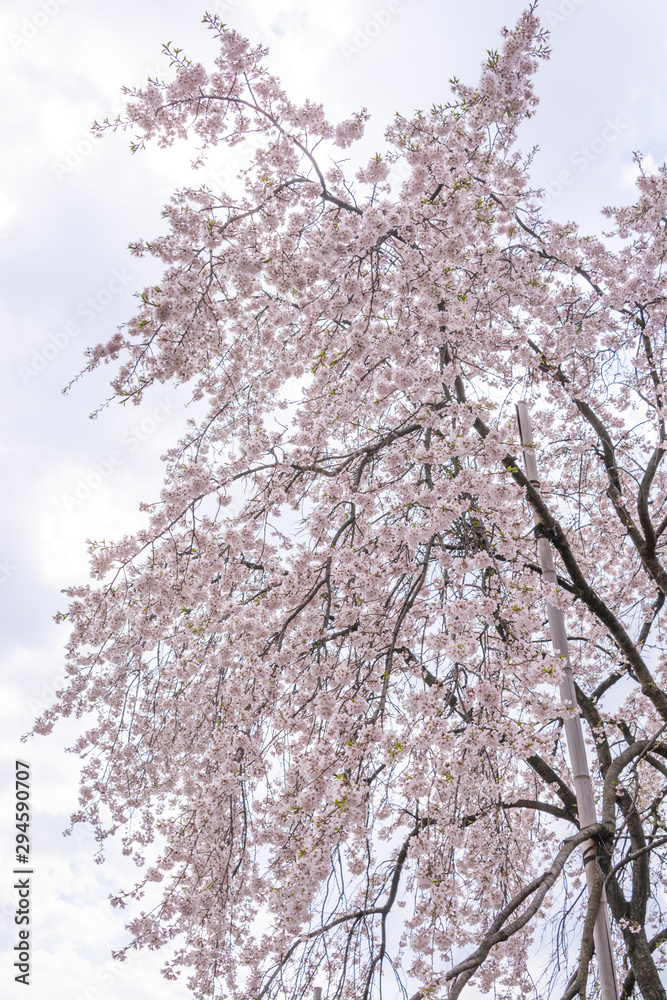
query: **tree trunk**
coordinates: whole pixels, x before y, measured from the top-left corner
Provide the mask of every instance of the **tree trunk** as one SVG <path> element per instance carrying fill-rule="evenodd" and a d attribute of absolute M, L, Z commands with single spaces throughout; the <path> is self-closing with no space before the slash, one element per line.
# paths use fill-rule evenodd
<path fill-rule="evenodd" d="M 636 983 L 644 1000 L 667 1000 L 667 993 L 661 981 L 659 973 L 653 960 L 644 929 L 627 928 L 623 934 Z"/>

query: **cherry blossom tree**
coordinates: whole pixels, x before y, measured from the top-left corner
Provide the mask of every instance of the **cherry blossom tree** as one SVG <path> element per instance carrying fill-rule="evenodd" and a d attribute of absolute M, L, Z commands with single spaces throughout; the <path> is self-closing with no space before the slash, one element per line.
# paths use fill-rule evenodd
<path fill-rule="evenodd" d="M 364 134 L 365 109 L 334 126 L 316 103 L 293 104 L 262 63 L 266 54 L 212 17 L 205 18 L 221 46 L 212 72 L 170 47 L 171 76 L 129 93 L 125 117 L 99 127 L 132 129 L 135 148 L 189 138 L 203 167 L 221 146 L 237 147 L 248 163 L 228 192 L 195 186 L 176 191 L 164 212 L 168 233 L 132 248 L 164 262 L 161 284 L 145 289 L 137 316 L 89 357 L 91 367 L 121 359 L 113 385 L 116 399 L 140 403 L 161 382 L 189 383 L 205 415 L 166 456 L 165 486 L 140 532 L 113 544 L 92 544 L 92 584 L 70 589 L 69 683 L 35 729 L 47 733 L 59 716 L 94 713 L 96 721 L 75 746 L 85 758 L 78 820 L 94 823 L 100 843 L 117 831 L 141 870 L 136 886 L 118 894 L 115 904 L 152 899 L 128 924 L 132 948 L 175 944 L 164 975 L 187 970 L 194 997 L 297 999 L 322 986 L 325 998 L 450 997 L 494 989 L 494 997 L 592 996 L 597 986 L 591 927 L 604 882 L 622 997 L 665 998 L 659 948 L 667 938 L 664 914 L 667 674 L 660 616 L 667 590 L 664 375 L 666 322 L 667 170 L 647 173 L 638 157 L 637 203 L 605 211 L 610 233 L 595 238 L 545 217 L 517 132 L 537 106 L 531 79 L 549 49 L 532 6 L 485 61 L 477 88 L 453 80 L 453 101 L 390 123 L 384 151 L 353 172 L 346 151 Z M 581 825 L 562 723 L 578 714 L 583 719 L 600 822 Z M 550 645 L 546 601 L 565 613 L 579 707 L 558 696 L 565 657 Z M 541 487 L 526 475 L 513 405 L 523 398 L 531 408 Z M 593 839 L 596 892 L 587 897 L 580 848 Z M 557 582 L 543 578 L 535 535 L 551 543 Z"/>

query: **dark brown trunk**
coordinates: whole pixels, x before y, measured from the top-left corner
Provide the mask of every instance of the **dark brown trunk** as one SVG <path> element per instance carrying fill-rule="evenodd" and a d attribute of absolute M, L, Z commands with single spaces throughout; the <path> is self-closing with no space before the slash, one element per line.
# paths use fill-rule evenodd
<path fill-rule="evenodd" d="M 653 960 L 647 939 L 643 927 L 635 932 L 630 928 L 623 933 L 628 955 L 637 985 L 644 1000 L 667 1000 L 667 993 L 662 983 L 657 969 Z"/>

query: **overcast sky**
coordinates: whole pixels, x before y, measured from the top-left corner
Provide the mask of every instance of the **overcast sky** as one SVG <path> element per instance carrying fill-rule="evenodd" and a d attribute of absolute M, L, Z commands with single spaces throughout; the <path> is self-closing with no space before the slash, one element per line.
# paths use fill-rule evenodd
<path fill-rule="evenodd" d="M 53 615 L 65 606 L 62 587 L 87 581 L 86 538 L 116 538 L 142 524 L 138 502 L 156 498 L 161 478 L 160 453 L 176 439 L 187 415 L 184 395 L 168 387 L 129 412 L 113 405 L 92 422 L 87 415 L 107 398 L 108 369 L 78 381 L 67 396 L 60 392 L 83 368 L 83 349 L 104 340 L 133 312 L 133 294 L 158 277 L 153 262 L 130 258 L 127 243 L 162 232 L 161 206 L 187 175 L 187 149 L 131 155 L 124 134 L 91 140 L 90 123 L 118 113 L 122 85 L 140 85 L 148 75 L 167 72 L 160 45 L 171 40 L 196 59 L 211 63 L 216 46 L 200 21 L 206 7 L 182 0 L 4 0 L 0 14 L 0 73 L 4 74 L 0 206 L 0 305 L 5 362 L 2 394 L 4 487 L 1 492 L 0 601 L 3 616 L 0 703 L 2 865 L 0 869 L 0 992 L 7 997 L 24 996 L 11 971 L 16 895 L 11 874 L 13 837 L 10 791 L 15 757 L 30 761 L 33 775 L 33 997 L 57 1000 L 184 1000 L 189 994 L 182 984 L 162 980 L 158 955 L 141 955 L 126 969 L 113 969 L 109 952 L 126 942 L 122 915 L 108 906 L 108 893 L 132 885 L 136 869 L 112 847 L 105 865 L 94 864 L 94 839 L 84 830 L 66 840 L 61 835 L 77 802 L 77 759 L 63 750 L 74 740 L 79 724 L 61 725 L 51 737 L 20 741 L 47 702 L 62 670 L 64 632 L 53 625 Z M 552 215 L 597 233 L 603 228 L 602 205 L 627 203 L 633 196 L 633 150 L 661 164 L 667 141 L 667 5 L 650 0 L 542 0 L 541 15 L 552 30 L 552 59 L 539 70 L 540 109 L 524 133 L 524 149 L 540 144 L 533 171 L 536 186 L 549 186 Z M 364 105 L 372 112 L 367 151 L 381 150 L 383 129 L 396 109 L 406 114 L 448 100 L 451 75 L 474 84 L 487 49 L 498 46 L 500 28 L 516 19 L 525 5 L 518 0 L 391 0 L 220 0 L 207 8 L 271 51 L 267 63 L 297 102 L 308 96 L 323 103 L 334 120 Z"/>

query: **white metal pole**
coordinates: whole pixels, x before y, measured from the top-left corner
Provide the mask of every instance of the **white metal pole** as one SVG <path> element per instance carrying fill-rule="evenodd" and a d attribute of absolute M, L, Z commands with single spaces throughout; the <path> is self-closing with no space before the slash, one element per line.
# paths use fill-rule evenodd
<path fill-rule="evenodd" d="M 597 822 L 594 795 L 588 767 L 586 748 L 579 714 L 564 617 L 562 611 L 548 602 L 546 607 L 554 653 L 559 654 L 564 658 L 564 675 L 560 688 L 561 700 L 572 709 L 565 713 L 564 724 L 576 793 L 579 822 L 584 827 Z M 620 1000 L 614 962 L 606 897 L 603 890 L 594 930 L 594 941 L 600 979 L 602 1000 Z M 540 489 L 530 416 L 525 400 L 517 404 L 517 417 L 527 476 L 538 493 Z M 556 584 L 557 578 L 549 539 L 543 536 L 536 539 L 544 581 Z M 591 892 L 595 874 L 595 863 L 585 864 L 588 888 Z M 596 845 L 590 840 L 583 846 L 584 859 L 596 855 Z M 536 514 L 536 524 L 541 523 Z"/>
<path fill-rule="evenodd" d="M 314 1000 L 322 1000 L 322 988 L 318 987 L 314 987 Z"/>

